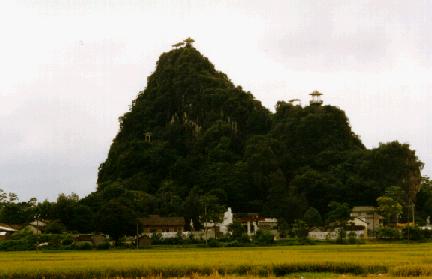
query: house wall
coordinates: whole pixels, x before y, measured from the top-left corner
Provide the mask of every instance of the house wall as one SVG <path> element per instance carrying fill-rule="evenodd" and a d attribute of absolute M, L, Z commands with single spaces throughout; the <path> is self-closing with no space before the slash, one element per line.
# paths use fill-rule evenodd
<path fill-rule="evenodd" d="M 365 220 L 367 224 L 367 229 L 372 232 L 378 229 L 382 226 L 382 219 L 379 215 L 379 214 L 371 212 L 353 212 L 352 214 L 351 212 L 351 217 L 355 217 L 360 218 Z"/>
<path fill-rule="evenodd" d="M 338 237 L 338 232 L 336 231 L 331 232 L 325 231 L 323 232 L 309 232 L 308 234 L 308 238 L 316 240 L 336 240 Z M 357 238 L 366 238 L 365 231 L 361 230 L 359 231 L 353 231 L 356 235 Z M 352 231 L 346 231 L 346 235 L 348 236 L 348 234 Z"/>
<path fill-rule="evenodd" d="M 335 232 L 309 232 L 308 234 L 308 238 L 316 240 L 336 240 L 337 238 L 337 233 Z"/>
<path fill-rule="evenodd" d="M 144 227 L 143 232 L 147 234 L 150 233 L 182 233 L 183 231 L 183 226 L 157 226 L 153 227 Z"/>
<path fill-rule="evenodd" d="M 138 247 L 141 248 L 147 247 L 151 245 L 151 239 L 146 237 L 141 237 L 140 239 L 139 237 L 138 243 Z"/>
<path fill-rule="evenodd" d="M 184 238 L 187 238 L 192 237 L 193 239 L 200 240 L 205 240 L 207 237 L 207 241 L 209 239 L 213 239 L 216 237 L 215 232 L 214 230 L 208 230 L 206 235 L 205 231 L 187 232 L 185 232 L 182 234 Z"/>

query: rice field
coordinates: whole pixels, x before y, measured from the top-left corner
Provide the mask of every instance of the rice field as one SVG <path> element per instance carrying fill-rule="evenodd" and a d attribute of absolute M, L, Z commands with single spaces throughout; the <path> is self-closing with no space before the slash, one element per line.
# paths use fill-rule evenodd
<path fill-rule="evenodd" d="M 209 278 L 270 277 L 288 276 L 294 278 L 327 278 L 357 276 L 383 277 L 432 276 L 432 244 L 377 244 L 355 245 L 324 245 L 269 247 L 226 248 L 156 248 L 144 250 L 75 251 L 47 252 L 40 251 L 8 252 L 0 252 L 0 278 L 133 278 L 150 277 L 155 278 L 168 277 Z"/>

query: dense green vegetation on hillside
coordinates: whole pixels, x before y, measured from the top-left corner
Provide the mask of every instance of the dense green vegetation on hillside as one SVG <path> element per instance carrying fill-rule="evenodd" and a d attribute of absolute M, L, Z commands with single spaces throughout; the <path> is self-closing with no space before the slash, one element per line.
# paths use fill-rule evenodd
<path fill-rule="evenodd" d="M 405 195 L 402 203 L 409 204 L 413 202 L 419 189 L 422 165 L 408 145 L 395 142 L 384 144 L 373 150 L 366 149 L 358 137 L 352 131 L 345 113 L 337 107 L 314 105 L 303 107 L 282 101 L 278 102 L 275 113 L 270 112 L 248 92 L 233 84 L 226 75 L 216 70 L 210 62 L 189 43 L 161 55 L 155 71 L 148 79 L 147 87 L 132 103 L 130 111 L 120 118 L 120 130 L 113 142 L 106 161 L 100 166 L 96 197 L 117 189 L 130 193 L 136 191 L 145 196 L 147 206 L 139 214 L 159 213 L 165 215 L 183 215 L 196 221 L 200 212 L 200 196 L 211 195 L 217 197 L 218 203 L 233 207 L 234 212 L 258 212 L 282 218 L 288 222 L 301 217 L 309 207 L 316 208 L 324 217 L 328 210 L 328 204 L 332 201 L 346 202 L 352 205 L 375 205 L 378 197 L 384 194 L 387 188 L 393 186 L 400 187 Z"/>
<path fill-rule="evenodd" d="M 106 160 L 99 167 L 97 191 L 80 200 L 74 196 L 61 195 L 56 203 L 43 202 L 38 205 L 38 214 L 43 218 L 59 220 L 68 229 L 79 231 L 103 231 L 113 235 L 134 232 L 134 217 L 154 214 L 183 216 L 188 220 L 193 220 L 195 228 L 200 228 L 205 206 L 213 220 L 224 207 L 229 206 L 236 212 L 256 212 L 280 218 L 282 224 L 291 224 L 297 219 L 304 219 L 306 212 L 318 212 L 318 219 L 327 220 L 331 201 L 353 205 L 376 205 L 379 197 L 385 195 L 403 206 L 405 218 L 419 191 L 417 207 L 420 218 L 432 215 L 432 185 L 426 178 L 423 182 L 424 187 L 420 191 L 422 164 L 408 144 L 402 144 L 396 141 L 380 144 L 376 149 L 367 149 L 352 131 L 346 113 L 334 106 L 311 105 L 303 107 L 284 101 L 278 101 L 274 114 L 266 109 L 252 94 L 233 84 L 225 74 L 216 70 L 211 62 L 189 43 L 161 55 L 154 72 L 148 77 L 147 86 L 133 101 L 129 111 L 119 118 L 120 129 L 111 146 Z M 15 203 L 4 203 L 0 212 L 0 222 L 5 222 L 13 215 Z M 114 223 L 121 231 L 110 231 Z M 22 206 L 24 211 L 33 205 Z"/>

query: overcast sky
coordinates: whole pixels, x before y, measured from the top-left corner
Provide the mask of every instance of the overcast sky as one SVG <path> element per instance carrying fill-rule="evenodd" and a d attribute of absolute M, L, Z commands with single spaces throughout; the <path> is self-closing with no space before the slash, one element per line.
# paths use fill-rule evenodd
<path fill-rule="evenodd" d="M 105 159 L 112 140 L 119 128 L 118 117 L 128 110 L 129 104 L 146 85 L 146 77 L 153 71 L 160 53 L 171 49 L 171 45 L 190 36 L 196 40 L 195 46 L 235 83 L 250 91 L 272 111 L 277 100 L 300 98 L 305 105 L 308 101 L 310 91 L 317 89 L 324 93 L 324 103 L 341 107 L 347 114 L 354 132 L 358 134 L 368 148 L 376 147 L 381 142 L 396 140 L 410 144 L 425 165 L 423 175 L 432 176 L 432 1 L 346 1 L 250 1 L 31 1 L 0 1 L 0 189 L 17 193 L 22 201 L 34 196 L 41 200 L 47 198 L 53 201 L 60 192 L 76 192 L 82 197 L 96 189 L 97 168 Z"/>

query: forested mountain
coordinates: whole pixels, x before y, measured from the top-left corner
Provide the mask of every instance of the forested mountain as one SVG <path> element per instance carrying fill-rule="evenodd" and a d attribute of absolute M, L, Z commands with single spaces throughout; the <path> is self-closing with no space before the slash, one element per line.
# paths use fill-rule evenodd
<path fill-rule="evenodd" d="M 184 216 L 187 221 L 192 220 L 196 229 L 201 227 L 204 211 L 209 219 L 216 220 L 222 210 L 228 206 L 232 207 L 234 212 L 255 212 L 279 218 L 281 224 L 293 224 L 296 219 L 314 220 L 311 225 L 319 225 L 317 220 L 332 222 L 332 215 L 329 206 L 340 204 L 345 208 L 358 205 L 377 205 L 377 198 L 383 196 L 403 206 L 405 220 L 414 203 L 421 221 L 432 214 L 432 182 L 427 178 L 421 178 L 422 164 L 408 145 L 395 141 L 383 144 L 374 149 L 367 149 L 353 132 L 345 113 L 337 107 L 317 104 L 302 107 L 289 102 L 279 101 L 273 114 L 250 94 L 234 84 L 225 74 L 216 70 L 213 64 L 192 46 L 192 40 L 187 40 L 170 51 L 161 55 L 154 72 L 148 77 L 146 89 L 138 94 L 130 108 L 120 119 L 120 128 L 109 150 L 108 158 L 99 166 L 97 191 L 80 200 L 76 195 L 60 194 L 55 204 L 47 201 L 37 204 L 35 200 L 20 203 L 14 194 L 7 194 L 0 190 L 0 222 L 25 224 L 35 217 L 54 221 L 54 228 L 83 232 L 99 231 L 107 233 L 115 238 L 136 232 L 136 218 L 151 214 L 170 216 Z"/>
<path fill-rule="evenodd" d="M 377 197 L 384 194 L 388 187 L 397 186 L 402 188 L 407 204 L 413 200 L 420 184 L 420 170 L 422 165 L 408 145 L 395 142 L 380 145 L 377 149 L 368 150 L 352 131 L 345 113 L 337 107 L 331 106 L 312 105 L 303 107 L 282 101 L 278 102 L 275 113 L 270 112 L 248 92 L 233 84 L 225 74 L 216 70 L 209 60 L 188 42 L 181 46 L 161 55 L 154 73 L 148 77 L 147 88 L 138 94 L 129 111 L 120 118 L 120 131 L 114 139 L 107 158 L 99 168 L 97 197 L 113 190 L 142 196 L 144 208 L 137 210 L 139 214 L 158 213 L 164 215 L 182 215 L 198 222 L 200 201 L 203 196 L 212 196 L 216 203 L 232 207 L 235 212 L 259 212 L 283 218 L 288 222 L 301 217 L 309 207 L 314 207 L 324 216 L 328 210 L 328 204 L 332 201 L 346 202 L 352 205 L 375 205 Z M 123 195 L 114 195 L 115 200 Z"/>

